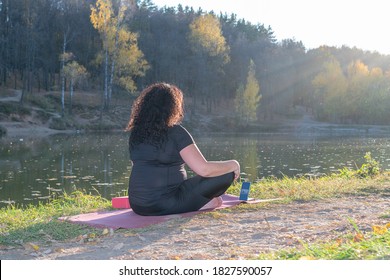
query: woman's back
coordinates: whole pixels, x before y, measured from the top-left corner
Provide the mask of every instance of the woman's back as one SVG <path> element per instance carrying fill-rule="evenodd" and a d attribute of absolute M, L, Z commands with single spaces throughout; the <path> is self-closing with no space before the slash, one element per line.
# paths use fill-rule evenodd
<path fill-rule="evenodd" d="M 133 163 L 129 186 L 129 194 L 132 205 L 141 203 L 144 205 L 153 203 L 160 198 L 167 195 L 173 191 L 170 186 L 178 185 L 188 178 L 184 166 L 184 162 L 180 155 L 181 150 L 194 142 L 190 134 L 180 125 L 176 125 L 168 129 L 166 140 L 159 147 L 149 144 L 142 143 L 134 146 L 130 145 L 130 157 Z"/>

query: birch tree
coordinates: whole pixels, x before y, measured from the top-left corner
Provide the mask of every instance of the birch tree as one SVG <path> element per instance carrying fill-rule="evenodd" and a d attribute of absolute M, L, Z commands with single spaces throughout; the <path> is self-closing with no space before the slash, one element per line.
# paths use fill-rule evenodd
<path fill-rule="evenodd" d="M 137 76 L 143 76 L 149 66 L 137 44 L 138 35 L 127 30 L 124 23 L 126 16 L 130 14 L 135 5 L 133 0 L 119 0 L 119 6 L 116 13 L 111 0 L 97 0 L 96 5 L 91 8 L 91 13 L 90 18 L 94 28 L 98 30 L 100 34 L 103 46 L 104 82 L 104 86 L 102 110 L 109 110 L 112 94 L 112 88 L 115 83 L 130 91 L 136 91 L 136 86 L 133 78 Z"/>
<path fill-rule="evenodd" d="M 72 54 L 66 52 L 67 39 L 67 37 L 64 33 L 63 44 L 63 52 L 60 56 L 61 85 L 61 114 L 63 118 L 65 115 L 65 85 L 66 81 L 65 68 L 67 62 L 71 60 Z"/>
<path fill-rule="evenodd" d="M 72 114 L 72 106 L 73 100 L 74 88 L 77 84 L 87 78 L 87 71 L 85 67 L 81 65 L 77 62 L 73 61 L 65 65 L 64 68 L 64 77 L 69 80 L 69 94 L 70 92 L 69 99 L 69 113 Z"/>

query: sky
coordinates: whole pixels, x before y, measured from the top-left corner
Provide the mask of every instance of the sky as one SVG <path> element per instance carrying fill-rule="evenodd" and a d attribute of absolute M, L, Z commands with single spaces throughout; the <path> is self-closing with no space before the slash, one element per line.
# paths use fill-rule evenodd
<path fill-rule="evenodd" d="M 317 48 L 322 45 L 340 47 L 344 45 L 370 51 L 376 51 L 380 53 L 390 55 L 390 1 L 386 0 L 151 0 L 157 7 L 175 7 L 179 4 L 192 7 L 196 10 L 200 7 L 205 11 L 223 12 L 228 14 L 235 13 L 239 19 L 243 18 L 253 24 L 262 24 L 266 27 L 270 26 L 277 40 L 288 39 L 294 39 L 302 42 L 307 49 Z"/>

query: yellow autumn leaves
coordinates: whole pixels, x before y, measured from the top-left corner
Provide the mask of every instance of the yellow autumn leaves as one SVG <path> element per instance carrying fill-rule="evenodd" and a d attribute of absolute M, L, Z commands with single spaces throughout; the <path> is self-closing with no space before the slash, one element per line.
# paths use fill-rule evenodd
<path fill-rule="evenodd" d="M 388 230 L 390 227 L 390 223 L 385 224 L 387 225 L 372 225 L 372 232 L 377 235 L 382 235 L 388 232 Z M 353 238 L 353 242 L 360 242 L 364 240 L 365 238 L 364 234 L 360 232 L 359 232 L 355 234 Z"/>
<path fill-rule="evenodd" d="M 352 236 L 348 235 L 337 239 L 333 242 L 324 244 L 317 247 L 315 246 L 308 246 L 306 249 L 298 259 L 301 260 L 335 259 L 361 259 L 367 258 L 367 253 L 366 255 L 367 248 L 382 248 L 383 245 L 383 251 L 380 249 L 381 253 L 385 252 L 386 243 L 389 237 L 387 235 L 390 231 L 390 223 L 383 225 L 371 225 L 372 232 L 368 233 L 363 233 L 355 227 L 356 232 Z M 374 254 L 375 258 L 381 258 L 381 256 L 375 249 L 370 253 Z M 372 256 L 368 257 L 372 259 Z"/>
<path fill-rule="evenodd" d="M 379 67 L 370 68 L 359 60 L 351 62 L 345 70 L 342 65 L 335 57 L 331 57 L 329 60 L 323 63 L 323 70 L 315 76 L 312 82 L 315 97 L 319 100 L 317 109 L 320 119 L 345 122 L 347 120 L 353 122 L 361 121 L 365 118 L 364 123 L 370 123 L 370 120 L 381 119 L 384 113 L 388 111 L 384 101 L 386 97 L 387 81 L 390 76 L 390 71 L 385 72 Z"/>
<path fill-rule="evenodd" d="M 373 225 L 372 227 L 373 233 L 381 235 L 385 234 L 389 229 L 390 227 L 390 223 L 387 223 L 387 224 L 383 226 L 379 225 Z"/>
<path fill-rule="evenodd" d="M 88 234 L 80 235 L 75 239 L 76 242 L 81 244 L 85 243 L 89 243 L 99 241 L 99 238 L 105 236 L 111 236 L 114 234 L 114 230 L 111 228 L 110 229 L 106 228 L 99 234 L 94 232 Z"/>
<path fill-rule="evenodd" d="M 217 56 L 221 55 L 225 57 L 227 63 L 229 59 L 228 55 L 229 49 L 224 38 L 219 20 L 213 15 L 209 14 L 197 17 L 190 25 L 191 32 L 190 39 L 192 43 L 196 47 L 195 50 L 199 47 L 207 52 L 211 56 Z"/>
<path fill-rule="evenodd" d="M 105 73 L 105 81 L 104 105 L 107 110 L 110 103 L 113 83 L 119 85 L 133 93 L 136 89 L 136 85 L 134 78 L 140 76 L 144 76 L 146 72 L 150 67 L 144 56 L 143 52 L 138 48 L 138 34 L 131 32 L 126 24 L 126 17 L 131 17 L 134 7 L 134 0 L 120 1 L 119 11 L 115 11 L 112 0 L 97 0 L 95 6 L 91 6 L 91 11 L 90 20 L 93 26 L 100 34 L 103 46 L 103 50 L 96 59 L 96 63 L 104 63 Z"/>

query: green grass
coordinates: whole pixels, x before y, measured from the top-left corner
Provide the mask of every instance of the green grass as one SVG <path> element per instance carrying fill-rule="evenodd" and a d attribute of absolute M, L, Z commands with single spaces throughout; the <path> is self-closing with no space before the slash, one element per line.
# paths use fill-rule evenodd
<path fill-rule="evenodd" d="M 388 182 L 390 181 L 390 172 L 383 172 L 379 174 L 371 177 L 364 178 L 352 177 L 345 177 L 336 174 L 315 179 L 303 178 L 291 178 L 287 177 L 280 179 L 265 179 L 252 184 L 250 195 L 251 197 L 263 199 L 280 198 L 285 202 L 296 201 L 307 201 L 335 197 L 340 197 L 348 195 L 359 195 L 372 193 L 383 194 L 390 193 L 388 186 Z M 238 195 L 242 184 L 238 183 L 228 190 L 233 194 Z"/>
<path fill-rule="evenodd" d="M 98 209 L 106 209 L 110 208 L 111 202 L 99 196 L 88 195 L 80 192 L 76 192 L 70 195 L 65 194 L 63 197 L 53 200 L 49 203 L 36 206 L 19 207 L 9 206 L 0 210 L 0 244 L 12 245 L 35 241 L 49 240 L 66 240 L 84 234 L 95 232 L 93 228 L 77 225 L 59 221 L 58 218 L 62 216 L 74 215 L 81 213 L 92 212 Z"/>
<path fill-rule="evenodd" d="M 364 157 L 366 161 L 361 167 L 356 170 L 347 169 L 345 168 L 336 173 L 318 178 L 302 177 L 297 178 L 285 177 L 281 179 L 273 178 L 264 179 L 253 184 L 251 190 L 251 197 L 264 199 L 277 198 L 281 198 L 285 201 L 305 201 L 356 194 L 389 192 L 388 183 L 390 180 L 390 172 L 381 172 L 379 166 L 378 162 L 371 158 L 371 154 L 367 153 Z M 241 184 L 239 183 L 228 190 L 232 193 L 238 195 L 240 190 Z"/>

